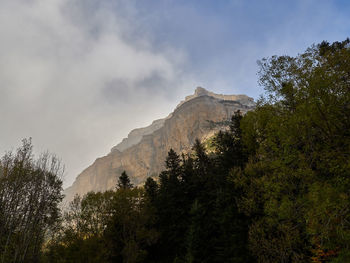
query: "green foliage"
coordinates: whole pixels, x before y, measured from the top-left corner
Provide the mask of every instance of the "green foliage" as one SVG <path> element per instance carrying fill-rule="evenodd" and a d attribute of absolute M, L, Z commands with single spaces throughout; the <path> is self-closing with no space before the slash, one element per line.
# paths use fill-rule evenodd
<path fill-rule="evenodd" d="M 104 234 L 108 249 L 108 258 L 110 262 L 128 262 L 132 263 L 140 262 L 144 262 L 147 256 L 147 248 L 153 244 L 158 239 L 158 233 L 151 227 L 153 223 L 154 219 L 153 211 L 149 207 L 145 201 L 144 197 L 145 193 L 143 189 L 133 188 L 135 189 L 121 189 L 115 193 L 114 197 L 111 204 L 112 212 L 112 216 L 108 223 Z"/>
<path fill-rule="evenodd" d="M 44 257 L 44 262 L 106 262 L 107 254 L 104 237 L 104 232 L 106 228 L 107 224 L 111 217 L 111 209 L 110 204 L 114 196 L 114 191 L 109 191 L 102 193 L 96 193 L 90 192 L 82 199 L 76 195 L 75 199 L 70 203 L 68 210 L 64 213 L 63 222 L 60 229 L 57 229 L 46 246 Z"/>
<path fill-rule="evenodd" d="M 185 234 L 188 219 L 187 212 L 188 203 L 184 194 L 181 178 L 183 174 L 180 157 L 171 149 L 168 153 L 165 164 L 167 169 L 160 174 L 160 182 L 158 194 L 155 200 L 154 205 L 156 210 L 157 220 L 157 224 L 160 234 L 159 245 L 160 251 L 157 261 L 160 262 L 172 262 L 178 255 L 183 255 Z"/>
<path fill-rule="evenodd" d="M 52 237 L 45 249 L 44 261 L 49 262 L 143 262 L 147 255 L 147 248 L 151 246 L 158 238 L 158 233 L 152 226 L 154 219 L 154 212 L 148 204 L 145 198 L 145 194 L 144 190 L 136 188 L 121 188 L 115 191 L 107 191 L 103 193 L 96 193 L 90 192 L 81 199 L 77 197 L 72 201 L 68 210 L 65 214 L 62 226 Z"/>
<path fill-rule="evenodd" d="M 349 239 L 349 190 L 350 109 L 349 105 L 350 97 L 350 61 L 349 39 L 343 42 L 330 45 L 326 43 L 312 47 L 295 58 L 286 56 L 265 59 L 260 62 L 260 83 L 266 88 L 267 96 L 259 104 L 256 110 L 247 114 L 242 121 L 243 141 L 251 153 L 250 161 L 244 171 L 234 173 L 232 177 L 234 182 L 245 194 L 240 198 L 239 205 L 242 211 L 254 219 L 250 228 L 250 247 L 260 262 L 302 262 L 317 258 L 316 249 L 323 251 L 335 251 L 339 256 L 347 254 Z"/>

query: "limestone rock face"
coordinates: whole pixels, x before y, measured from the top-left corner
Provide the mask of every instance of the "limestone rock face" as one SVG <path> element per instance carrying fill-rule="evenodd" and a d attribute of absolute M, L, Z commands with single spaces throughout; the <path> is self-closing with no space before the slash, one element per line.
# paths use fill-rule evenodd
<path fill-rule="evenodd" d="M 132 130 L 128 135 L 128 137 L 123 139 L 122 142 L 115 146 L 111 149 L 111 152 L 119 151 L 121 152 L 130 147 L 140 142 L 143 136 L 146 135 L 150 134 L 162 127 L 164 124 L 165 119 L 161 119 L 157 120 L 154 120 L 152 124 L 146 127 Z"/>
<path fill-rule="evenodd" d="M 191 151 L 190 150 L 196 138 L 203 140 L 211 136 L 216 132 L 227 128 L 228 122 L 237 109 L 244 113 L 254 108 L 255 103 L 252 98 L 242 95 L 227 95 L 215 94 L 202 88 L 197 88 L 194 95 L 186 97 L 167 118 L 154 121 L 150 126 L 143 128 L 134 130 L 119 144 L 112 148 L 111 152 L 105 156 L 97 159 L 94 163 L 79 174 L 73 185 L 65 190 L 66 197 L 66 201 L 71 201 L 75 194 L 83 195 L 90 191 L 103 191 L 114 188 L 121 172 L 125 170 L 135 185 L 141 184 L 146 181 L 147 177 L 156 175 L 164 169 L 164 162 L 168 152 L 172 148 L 178 153 Z"/>

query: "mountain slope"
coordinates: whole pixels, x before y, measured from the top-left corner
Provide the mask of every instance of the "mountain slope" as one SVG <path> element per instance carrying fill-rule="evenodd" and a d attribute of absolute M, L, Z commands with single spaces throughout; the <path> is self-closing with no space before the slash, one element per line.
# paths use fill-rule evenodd
<path fill-rule="evenodd" d="M 83 171 L 77 178 L 71 187 L 67 188 L 65 192 L 67 201 L 71 200 L 75 194 L 83 195 L 89 191 L 104 191 L 115 187 L 117 178 L 124 169 L 130 177 L 133 183 L 137 185 L 143 183 L 149 176 L 156 175 L 164 168 L 164 160 L 168 152 L 172 147 L 177 153 L 186 152 L 190 150 L 196 138 L 202 140 L 211 136 L 216 132 L 226 128 L 228 121 L 237 109 L 244 113 L 254 108 L 254 100 L 244 95 L 227 95 L 215 94 L 202 88 L 197 88 L 194 95 L 186 97 L 167 118 L 155 121 L 149 127 L 133 130 L 121 143 L 114 147 L 108 155 L 97 159 L 94 163 Z"/>

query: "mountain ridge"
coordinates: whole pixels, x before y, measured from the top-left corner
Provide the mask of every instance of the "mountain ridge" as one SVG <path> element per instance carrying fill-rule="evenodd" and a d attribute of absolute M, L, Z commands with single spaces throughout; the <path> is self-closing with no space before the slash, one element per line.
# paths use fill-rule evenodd
<path fill-rule="evenodd" d="M 130 147 L 136 144 L 142 140 L 142 136 L 150 134 L 155 131 L 161 128 L 164 124 L 165 120 L 171 117 L 172 113 L 171 113 L 165 118 L 154 120 L 149 126 L 134 129 L 129 133 L 127 138 L 123 138 L 121 142 L 112 148 L 111 151 L 112 152 L 117 150 L 121 152 Z M 197 87 L 193 95 L 186 96 L 184 101 L 182 101 L 176 106 L 174 111 L 185 103 L 186 103 L 198 97 L 207 96 L 226 101 L 235 101 L 242 102 L 246 105 L 254 106 L 254 100 L 246 95 L 231 95 L 217 94 L 209 91 L 201 87 Z"/>
<path fill-rule="evenodd" d="M 213 135 L 220 130 L 226 129 L 227 125 L 223 124 L 228 121 L 236 110 L 240 110 L 243 114 L 254 108 L 254 100 L 246 95 L 228 95 L 216 94 L 199 87 L 196 89 L 194 94 L 186 97 L 166 118 L 157 120 L 150 125 L 143 128 L 134 129 L 129 133 L 128 137 L 123 139 L 122 142 L 112 148 L 110 152 L 105 156 L 97 158 L 95 162 L 81 172 L 71 186 L 65 190 L 66 200 L 71 201 L 75 194 L 83 195 L 90 191 L 104 191 L 115 187 L 117 178 L 124 169 L 126 171 L 135 185 L 142 184 L 148 177 L 157 175 L 164 167 L 164 160 L 168 151 L 172 148 L 177 152 L 188 152 L 191 148 L 196 138 L 203 140 Z"/>

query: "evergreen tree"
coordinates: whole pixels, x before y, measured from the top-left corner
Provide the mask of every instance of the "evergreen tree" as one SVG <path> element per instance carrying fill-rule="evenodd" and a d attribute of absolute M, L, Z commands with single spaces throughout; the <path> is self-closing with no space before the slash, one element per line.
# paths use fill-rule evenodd
<path fill-rule="evenodd" d="M 179 177 L 181 174 L 181 170 L 180 163 L 181 161 L 179 155 L 172 149 L 169 150 L 168 155 L 165 162 L 166 166 L 166 170 L 168 174 L 168 178 L 177 179 L 179 179 Z"/>
<path fill-rule="evenodd" d="M 158 193 L 158 185 L 155 181 L 155 180 L 150 177 L 148 177 L 145 183 L 145 187 L 146 194 L 149 199 L 151 203 L 154 203 L 157 197 Z"/>
<path fill-rule="evenodd" d="M 127 171 L 123 171 L 121 175 L 118 179 L 117 187 L 120 189 L 129 189 L 133 187 L 133 184 L 131 184 L 130 179 L 126 172 Z"/>
<path fill-rule="evenodd" d="M 131 189 L 127 188 L 117 190 L 115 193 L 111 203 L 111 217 L 104 232 L 104 238 L 108 249 L 107 262 L 128 262 L 133 263 L 145 261 L 148 255 L 148 250 L 156 241 L 158 237 L 157 231 L 153 227 L 153 221 L 154 219 L 153 212 L 145 201 L 145 193 L 143 189 L 135 188 Z"/>
<path fill-rule="evenodd" d="M 183 185 L 180 179 L 183 172 L 179 155 L 171 149 L 168 153 L 165 164 L 167 169 L 160 174 L 160 182 L 159 195 L 157 203 L 157 212 L 159 229 L 161 234 L 159 242 L 160 246 L 160 255 L 159 262 L 173 262 L 177 258 L 182 257 L 185 253 L 185 239 L 188 222 L 187 224 L 188 218 L 187 214 L 189 205 L 184 194 L 184 190 Z"/>
<path fill-rule="evenodd" d="M 193 150 L 195 155 L 194 162 L 194 166 L 198 174 L 199 174 L 204 178 L 207 174 L 209 172 L 208 170 L 210 166 L 210 161 L 206 153 L 205 148 L 199 139 L 196 139 L 192 149 Z"/>
<path fill-rule="evenodd" d="M 208 156 L 202 144 L 197 140 L 194 146 L 195 160 L 195 171 L 201 180 L 197 196 L 191 211 L 191 219 L 192 221 L 188 241 L 189 254 L 192 262 L 252 262 L 252 258 L 247 248 L 248 226 L 249 219 L 239 212 L 236 204 L 237 194 L 234 190 L 235 188 L 229 178 L 231 168 L 240 169 L 245 165 L 245 160 L 241 157 L 243 153 L 241 139 L 240 122 L 242 117 L 238 111 L 232 118 L 231 129 L 228 131 L 218 133 L 214 139 L 214 155 Z"/>

